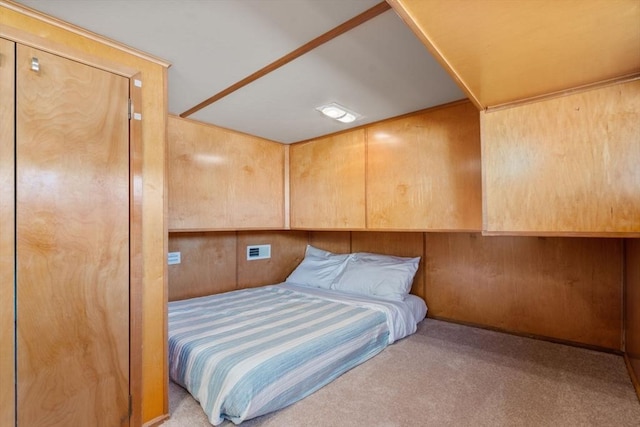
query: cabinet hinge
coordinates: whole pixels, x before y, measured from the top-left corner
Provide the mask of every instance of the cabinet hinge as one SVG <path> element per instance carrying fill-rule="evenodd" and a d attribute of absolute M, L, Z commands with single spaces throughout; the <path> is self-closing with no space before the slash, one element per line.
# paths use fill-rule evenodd
<path fill-rule="evenodd" d="M 133 100 L 130 97 L 128 100 L 128 119 L 131 120 L 131 119 L 139 121 L 142 120 L 142 114 L 140 113 L 136 113 L 134 110 Z"/>

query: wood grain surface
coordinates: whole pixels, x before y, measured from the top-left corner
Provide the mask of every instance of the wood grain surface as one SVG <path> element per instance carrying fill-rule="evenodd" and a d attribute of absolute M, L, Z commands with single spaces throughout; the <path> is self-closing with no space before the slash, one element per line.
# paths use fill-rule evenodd
<path fill-rule="evenodd" d="M 15 258 L 15 225 L 14 221 L 15 191 L 14 173 L 15 169 L 15 135 L 14 128 L 15 106 L 14 88 L 15 76 L 15 43 L 0 38 L 0 98 L 0 344 L 0 402 L 0 425 L 5 426 L 13 425 L 15 421 L 15 326 L 14 322 L 15 286 L 14 268 Z"/>
<path fill-rule="evenodd" d="M 170 116 L 168 126 L 169 229 L 173 231 L 190 230 L 239 229 L 254 228 L 261 229 L 284 228 L 284 149 L 282 144 L 197 122 Z"/>
<path fill-rule="evenodd" d="M 426 299 L 431 316 L 497 328 L 513 332 L 543 336 L 615 350 L 622 350 L 622 239 L 488 236 L 472 233 L 429 233 L 426 237 Z"/>
<path fill-rule="evenodd" d="M 335 253 L 343 254 L 352 252 L 351 249 L 351 232 L 347 231 L 309 231 L 309 244 L 315 247 Z"/>
<path fill-rule="evenodd" d="M 18 45 L 17 56 L 16 147 L 17 289 L 17 422 L 21 425 L 129 425 L 129 127 L 127 115 L 128 79 L 31 48 Z M 30 66 L 33 57 L 40 60 L 40 72 L 33 72 Z"/>
<path fill-rule="evenodd" d="M 365 229 L 365 141 L 363 128 L 353 131 L 339 134 L 307 142 L 291 145 L 290 154 L 291 228 L 319 230 L 326 229 Z"/>
<path fill-rule="evenodd" d="M 295 231 L 238 231 L 237 236 L 237 285 L 239 289 L 283 282 L 288 276 L 303 259 L 308 241 L 308 233 L 304 231 Z M 247 260 L 247 245 L 271 244 L 271 259 Z"/>
<path fill-rule="evenodd" d="M 483 187 L 485 231 L 492 232 L 528 233 L 533 234 L 556 233 L 628 235 L 640 235 L 640 108 L 640 80 L 637 81 L 488 113 L 481 114 Z"/>
<path fill-rule="evenodd" d="M 168 416 L 168 377 L 166 361 L 166 280 L 167 225 L 165 221 L 166 212 L 165 147 L 167 112 L 167 61 L 152 57 L 108 39 L 35 11 L 23 8 L 20 4 L 0 0 L 0 12 L 2 19 L 0 26 L 0 36 L 42 49 L 126 77 L 131 77 L 140 71 L 143 77 L 141 111 L 143 115 L 141 136 L 143 167 L 142 233 L 143 279 L 141 292 L 144 296 L 140 326 L 143 343 L 138 346 L 142 352 L 142 385 L 132 387 L 132 391 L 141 390 L 144 396 L 133 397 L 132 420 L 141 419 L 146 424 L 162 420 Z M 133 374 L 130 381 L 138 381 L 138 373 Z"/>
<path fill-rule="evenodd" d="M 458 82 L 480 109 L 506 104 L 539 96 L 577 88 L 596 83 L 640 74 L 640 3 L 635 0 L 591 0 L 587 2 L 576 0 L 503 1 L 498 0 L 467 1 L 463 0 L 388 0 L 393 7 L 433 54 Z"/>
<path fill-rule="evenodd" d="M 168 300 L 171 301 L 213 294 L 235 290 L 237 285 L 236 276 L 236 269 L 237 263 L 236 252 L 237 238 L 235 231 L 206 233 L 202 232 L 190 233 L 171 233 L 169 240 L 169 252 L 181 252 L 181 263 L 168 266 L 169 281 Z"/>
<path fill-rule="evenodd" d="M 393 120 L 384 121 L 366 128 L 367 136 L 367 172 L 366 179 L 367 229 L 418 230 L 459 230 L 480 231 L 482 226 L 482 208 L 479 112 L 470 102 L 466 102 L 430 110 L 420 114 Z"/>

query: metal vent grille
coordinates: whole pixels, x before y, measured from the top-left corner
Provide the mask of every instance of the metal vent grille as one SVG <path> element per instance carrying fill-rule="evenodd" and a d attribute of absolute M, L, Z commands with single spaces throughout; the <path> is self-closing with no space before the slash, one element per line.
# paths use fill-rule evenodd
<path fill-rule="evenodd" d="M 271 245 L 252 245 L 247 247 L 247 260 L 267 259 L 271 257 L 270 253 Z"/>

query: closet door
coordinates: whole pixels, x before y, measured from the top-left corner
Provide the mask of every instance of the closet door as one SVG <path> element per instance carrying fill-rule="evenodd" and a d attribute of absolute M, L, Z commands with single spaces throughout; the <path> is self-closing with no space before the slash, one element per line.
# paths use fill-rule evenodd
<path fill-rule="evenodd" d="M 102 426 L 129 425 L 129 147 L 127 107 L 129 81 L 125 78 L 25 46 L 18 46 L 16 64 L 16 212 L 17 246 L 17 418 L 19 426 Z M 39 71 L 31 64 L 35 57 L 39 62 Z"/>

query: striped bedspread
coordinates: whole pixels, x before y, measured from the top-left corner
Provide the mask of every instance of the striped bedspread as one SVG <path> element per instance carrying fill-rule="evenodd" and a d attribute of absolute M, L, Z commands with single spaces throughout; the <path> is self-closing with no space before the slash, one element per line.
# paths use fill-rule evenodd
<path fill-rule="evenodd" d="M 293 403 L 312 393 L 348 370 L 379 353 L 388 343 L 389 331 L 384 313 L 370 308 L 349 305 L 294 291 L 278 286 L 268 286 L 169 303 L 169 366 L 171 379 L 185 388 L 199 401 L 212 424 L 217 426 L 227 418 L 236 423 L 277 410 Z"/>

